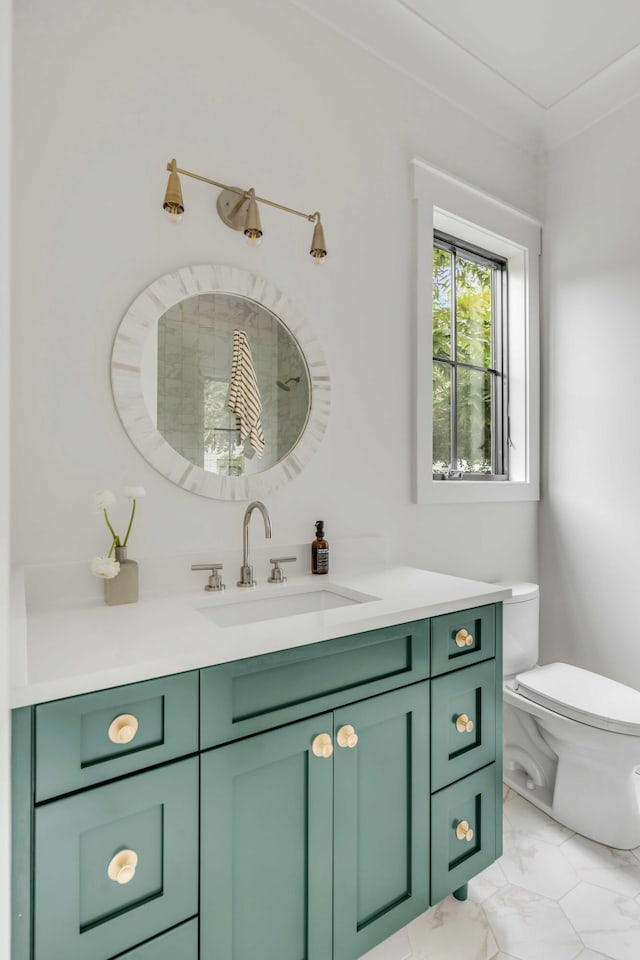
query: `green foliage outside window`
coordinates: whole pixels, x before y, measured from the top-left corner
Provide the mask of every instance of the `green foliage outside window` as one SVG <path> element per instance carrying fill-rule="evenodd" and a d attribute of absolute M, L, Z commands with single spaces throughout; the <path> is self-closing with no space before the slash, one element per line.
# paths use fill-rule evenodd
<path fill-rule="evenodd" d="M 204 468 L 221 475 L 232 476 L 241 476 L 244 468 L 244 448 L 240 441 L 236 418 L 227 408 L 227 400 L 230 382 L 206 377 L 203 382 L 204 424 Z"/>
<path fill-rule="evenodd" d="M 433 246 L 433 473 L 453 471 L 490 474 L 496 471 L 492 462 L 493 392 L 494 374 L 488 371 L 493 366 L 492 321 L 492 274 L 495 268 L 458 253 L 455 257 L 450 250 Z M 455 409 L 456 449 L 452 451 L 452 405 Z M 455 291 L 455 325 L 452 315 Z M 453 273 L 455 269 L 455 289 Z"/>

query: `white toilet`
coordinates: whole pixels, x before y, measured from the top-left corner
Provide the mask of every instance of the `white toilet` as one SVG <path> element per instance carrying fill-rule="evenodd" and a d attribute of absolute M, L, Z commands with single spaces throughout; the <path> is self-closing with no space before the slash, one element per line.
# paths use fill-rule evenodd
<path fill-rule="evenodd" d="M 536 584 L 508 583 L 513 597 L 504 601 L 504 684 L 504 781 L 513 789 L 572 830 L 612 847 L 628 849 L 640 846 L 640 776 L 635 772 L 640 766 L 640 692 L 615 681 L 563 662 L 537 666 L 539 647 L 539 590 Z"/>

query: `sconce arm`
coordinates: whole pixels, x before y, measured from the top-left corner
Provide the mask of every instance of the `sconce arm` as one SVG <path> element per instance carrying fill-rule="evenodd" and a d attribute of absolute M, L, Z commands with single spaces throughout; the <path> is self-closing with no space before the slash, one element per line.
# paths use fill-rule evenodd
<path fill-rule="evenodd" d="M 320 219 L 319 212 L 308 214 L 298 210 L 256 195 L 254 190 L 245 190 L 199 175 L 176 166 L 176 161 L 172 160 L 167 165 L 167 170 L 185 176 L 192 178 L 216 187 L 220 189 L 230 191 L 238 195 L 243 200 L 247 200 L 252 194 L 256 201 L 295 215 L 312 222 Z"/>

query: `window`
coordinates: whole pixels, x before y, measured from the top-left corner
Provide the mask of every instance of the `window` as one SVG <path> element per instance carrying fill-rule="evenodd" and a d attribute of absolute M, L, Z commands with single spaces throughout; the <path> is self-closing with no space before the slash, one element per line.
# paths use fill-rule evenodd
<path fill-rule="evenodd" d="M 225 476 L 242 476 L 244 468 L 244 445 L 240 439 L 240 432 L 236 416 L 229 411 L 227 404 L 229 389 L 229 381 L 205 376 L 203 380 L 203 469 Z"/>
<path fill-rule="evenodd" d="M 417 503 L 429 504 L 534 501 L 539 499 L 539 290 L 538 267 L 542 226 L 535 217 L 416 157 L 412 162 L 413 196 L 415 201 L 416 307 L 414 397 L 415 453 L 414 498 Z"/>
<path fill-rule="evenodd" d="M 508 408 L 506 287 L 507 281 L 507 262 L 504 258 L 435 230 L 433 253 L 433 479 L 479 479 L 495 480 L 508 478 Z"/>

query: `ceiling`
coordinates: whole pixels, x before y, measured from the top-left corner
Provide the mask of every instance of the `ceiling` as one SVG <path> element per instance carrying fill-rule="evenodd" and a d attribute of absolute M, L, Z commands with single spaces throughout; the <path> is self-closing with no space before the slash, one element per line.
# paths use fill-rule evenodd
<path fill-rule="evenodd" d="M 504 135 L 536 152 L 551 148 L 572 137 L 640 93 L 640 2 L 634 0 L 507 0 L 291 0 L 297 5 L 424 85 L 436 90 Z"/>
<path fill-rule="evenodd" d="M 537 0 L 532 4 L 510 0 L 484 0 L 480 3 L 462 0 L 398 0 L 426 22 L 541 106 L 548 109 L 625 55 L 640 42 L 640 2 L 626 0 Z"/>

